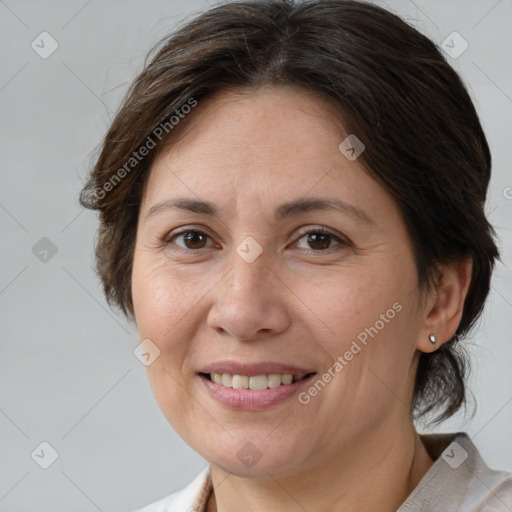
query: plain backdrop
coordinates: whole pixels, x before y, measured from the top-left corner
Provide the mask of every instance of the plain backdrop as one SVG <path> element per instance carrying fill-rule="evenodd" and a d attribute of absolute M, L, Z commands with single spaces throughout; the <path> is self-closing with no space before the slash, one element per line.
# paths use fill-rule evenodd
<path fill-rule="evenodd" d="M 79 208 L 77 197 L 95 149 L 104 134 L 130 81 L 141 70 L 143 59 L 150 46 L 173 29 L 178 22 L 210 7 L 205 0 L 130 1 L 70 0 L 39 1 L 0 0 L 1 67 L 0 76 L 1 183 L 0 192 L 1 265 L 0 270 L 0 512 L 43 511 L 130 511 L 175 491 L 187 484 L 207 464 L 174 433 L 159 409 L 148 384 L 145 368 L 133 354 L 139 340 L 134 327 L 108 308 L 93 269 L 93 244 L 97 222 L 94 214 Z M 495 166 L 486 211 L 498 231 L 504 260 L 497 267 L 484 316 L 469 345 L 474 369 L 470 384 L 479 405 L 474 419 L 466 422 L 460 415 L 436 430 L 468 432 L 490 467 L 512 470 L 512 347 L 510 336 L 512 309 L 512 177 L 511 173 L 512 59 L 511 0 L 438 0 L 420 1 L 375 2 L 401 15 L 440 45 L 457 31 L 457 49 L 468 48 L 455 58 L 448 57 L 467 85 L 478 110 L 492 150 Z M 40 56 L 57 44 L 58 48 L 47 59 Z M 41 467 L 57 457 L 47 469 Z"/>

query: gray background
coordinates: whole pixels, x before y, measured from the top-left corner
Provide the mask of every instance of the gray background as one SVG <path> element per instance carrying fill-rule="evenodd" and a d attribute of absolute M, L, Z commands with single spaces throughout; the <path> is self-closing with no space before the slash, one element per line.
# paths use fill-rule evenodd
<path fill-rule="evenodd" d="M 143 365 L 132 354 L 139 341 L 133 326 L 107 308 L 93 268 L 93 243 L 96 225 L 95 214 L 81 210 L 76 199 L 97 146 L 130 80 L 141 70 L 142 60 L 150 45 L 170 31 L 179 21 L 209 7 L 205 0 L 173 1 L 42 1 L 0 0 L 1 71 L 0 76 L 1 181 L 0 196 L 1 261 L 0 274 L 0 511 L 130 511 L 183 487 L 206 463 L 182 442 L 168 424 L 153 398 Z M 471 383 L 478 402 L 476 417 L 465 424 L 461 415 L 436 430 L 468 432 L 490 466 L 512 471 L 512 386 L 510 330 L 512 313 L 511 230 L 512 207 L 511 142 L 512 85 L 510 64 L 512 52 L 512 0 L 452 1 L 441 0 L 417 1 L 376 2 L 396 11 L 439 44 L 455 30 L 470 44 L 464 53 L 451 61 L 469 88 L 486 131 L 495 160 L 487 211 L 501 238 L 503 262 L 498 265 L 485 314 L 470 348 L 475 367 Z M 49 58 L 43 59 L 30 46 L 43 30 L 49 32 L 60 46 Z M 47 469 L 42 469 L 30 455 L 45 440 L 58 452 L 58 459 Z M 47 241 L 38 242 L 46 236 L 58 251 L 53 255 Z"/>

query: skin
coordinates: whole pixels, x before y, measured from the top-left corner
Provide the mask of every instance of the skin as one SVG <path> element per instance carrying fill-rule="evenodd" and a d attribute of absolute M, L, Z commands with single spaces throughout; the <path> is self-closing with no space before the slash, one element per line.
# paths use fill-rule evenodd
<path fill-rule="evenodd" d="M 136 322 L 141 340 L 148 338 L 160 349 L 160 356 L 147 368 L 149 381 L 161 410 L 178 434 L 209 462 L 215 491 L 208 503 L 208 511 L 276 510 L 320 512 L 368 510 L 395 511 L 433 464 L 412 424 L 408 413 L 419 354 L 437 349 L 427 340 L 430 332 L 438 336 L 437 346 L 451 337 L 459 324 L 471 274 L 470 261 L 444 268 L 439 286 L 421 301 L 411 243 L 402 217 L 393 198 L 364 169 L 360 159 L 349 161 L 337 148 L 346 136 L 328 104 L 307 92 L 293 87 L 273 87 L 249 91 L 224 90 L 202 101 L 185 121 L 185 128 L 178 142 L 154 161 L 140 208 L 133 267 L 132 290 Z M 293 397 L 264 411 L 237 411 L 220 404 L 207 394 L 197 374 L 206 364 L 223 359 L 238 361 L 275 361 L 313 369 L 320 375 L 348 350 L 358 334 L 374 324 L 397 302 L 403 307 L 306 406 Z M 372 222 L 365 222 L 340 210 L 314 210 L 274 221 L 274 211 L 283 202 L 310 197 L 339 198 L 363 210 Z M 147 219 L 148 210 L 159 202 L 180 197 L 205 200 L 217 205 L 218 215 L 195 213 L 176 208 L 161 209 Z M 239 256 L 235 249 L 250 235 L 262 247 L 262 254 L 251 264 Z M 250 441 L 262 456 L 251 468 L 241 463 L 236 453 Z M 205 232 L 191 243 L 172 235 L 184 227 Z M 318 238 L 305 235 L 323 226 L 334 237 Z"/>

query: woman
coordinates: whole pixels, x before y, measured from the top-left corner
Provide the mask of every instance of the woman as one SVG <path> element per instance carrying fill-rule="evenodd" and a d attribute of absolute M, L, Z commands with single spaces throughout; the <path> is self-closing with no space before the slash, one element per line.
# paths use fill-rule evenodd
<path fill-rule="evenodd" d="M 177 31 L 157 47 L 132 85 L 104 141 L 101 153 L 81 196 L 82 205 L 99 211 L 101 222 L 96 257 L 107 298 L 137 324 L 152 390 L 165 416 L 181 437 L 209 463 L 186 489 L 147 506 L 140 511 L 325 511 L 512 510 L 512 474 L 490 470 L 465 432 L 437 436 L 417 433 L 414 421 L 429 417 L 433 424 L 451 416 L 465 404 L 466 358 L 460 344 L 482 312 L 498 250 L 483 209 L 492 165 L 489 149 L 472 102 L 459 78 L 432 42 L 393 14 L 365 2 L 321 0 L 308 2 L 276 0 L 234 2 L 212 8 Z"/>

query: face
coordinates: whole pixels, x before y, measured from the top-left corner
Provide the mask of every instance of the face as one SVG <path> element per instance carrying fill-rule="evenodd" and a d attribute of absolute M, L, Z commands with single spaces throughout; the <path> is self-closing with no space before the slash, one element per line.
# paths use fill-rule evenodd
<path fill-rule="evenodd" d="M 132 279 L 132 291 L 136 323 L 141 340 L 149 339 L 161 353 L 147 368 L 150 383 L 161 410 L 180 436 L 210 463 L 234 474 L 282 476 L 308 470 L 348 452 L 378 433 L 394 432 L 409 421 L 407 408 L 414 377 L 417 337 L 421 324 L 417 278 L 411 243 L 396 203 L 388 193 L 365 172 L 360 159 L 350 160 L 337 148 L 347 135 L 340 129 L 328 105 L 299 88 L 279 87 L 244 93 L 225 90 L 199 104 L 187 122 L 187 130 L 177 144 L 154 160 L 139 213 Z"/>

